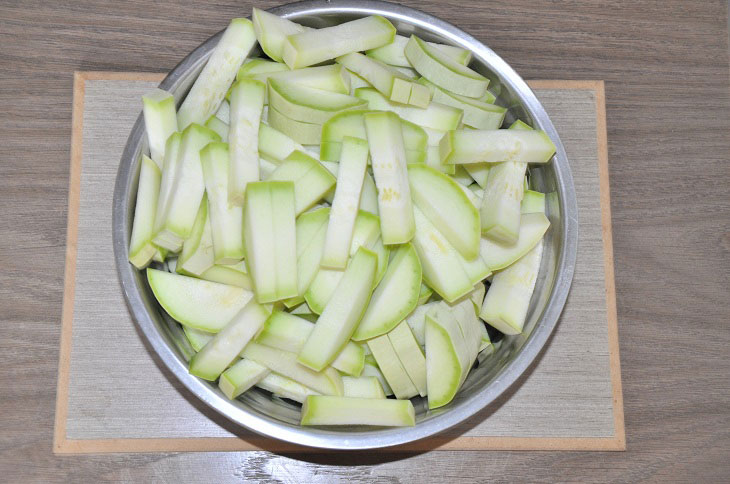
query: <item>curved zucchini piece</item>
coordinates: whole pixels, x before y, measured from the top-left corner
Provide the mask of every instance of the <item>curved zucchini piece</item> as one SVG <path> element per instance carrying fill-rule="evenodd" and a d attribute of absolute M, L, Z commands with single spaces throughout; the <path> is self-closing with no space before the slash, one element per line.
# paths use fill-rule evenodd
<path fill-rule="evenodd" d="M 250 300 L 239 313 L 198 352 L 193 357 L 190 362 L 189 369 L 190 373 L 206 380 L 215 381 L 226 368 L 230 365 L 263 325 L 271 312 L 271 308 L 257 304 L 254 300 Z"/>
<path fill-rule="evenodd" d="M 438 146 L 428 146 L 427 150 L 426 163 L 429 166 L 442 173 L 451 175 L 455 174 L 455 165 L 451 165 L 443 164 L 440 159 L 439 150 Z"/>
<path fill-rule="evenodd" d="M 427 284 L 422 283 L 420 288 L 419 295 L 418 304 L 421 305 L 425 304 L 429 299 L 433 293 L 433 290 L 426 285 Z"/>
<path fill-rule="evenodd" d="M 424 91 L 424 86 L 418 84 L 394 68 L 380 61 L 357 52 L 353 52 L 335 59 L 338 63 L 344 66 L 350 71 L 355 73 L 365 80 L 387 98 L 394 102 L 408 104 L 412 98 L 418 107 L 425 108 L 430 101 L 430 94 Z M 412 96 L 412 89 L 417 91 L 416 95 Z"/>
<path fill-rule="evenodd" d="M 390 249 L 383 244 L 381 236 L 376 241 L 367 247 L 378 256 L 378 266 L 373 287 L 375 288 L 380 282 L 384 276 L 388 266 L 389 265 Z"/>
<path fill-rule="evenodd" d="M 151 159 L 144 155 L 142 156 L 132 231 L 129 246 L 129 260 L 136 268 L 141 269 L 146 267 L 157 253 L 157 249 L 152 243 L 154 232 L 155 214 L 157 210 L 161 179 L 161 173 L 156 163 Z"/>
<path fill-rule="evenodd" d="M 522 332 L 531 298 L 534 290 L 542 256 L 543 244 L 541 239 L 531 250 L 517 261 L 496 274 L 493 278 L 479 315 L 486 322 L 504 334 L 518 334 Z"/>
<path fill-rule="evenodd" d="M 396 30 L 390 22 L 381 16 L 369 16 L 330 27 L 289 35 L 284 45 L 283 54 L 283 60 L 292 70 L 320 63 L 350 53 L 376 48 L 391 42 L 396 34 Z"/>
<path fill-rule="evenodd" d="M 478 326 L 483 325 L 477 316 L 477 312 L 471 299 L 467 297 L 449 306 L 451 312 L 454 316 L 460 328 L 468 353 L 470 369 L 478 354 L 482 339 L 480 327 Z"/>
<path fill-rule="evenodd" d="M 343 95 L 349 95 L 351 91 L 351 76 L 343 66 L 336 64 L 292 70 L 254 75 L 251 77 L 267 84 L 271 80 L 292 83 L 296 85 Z"/>
<path fill-rule="evenodd" d="M 205 189 L 199 152 L 204 146 L 213 141 L 220 141 L 220 137 L 213 131 L 198 124 L 191 124 L 183 131 L 178 152 L 178 158 L 175 164 L 172 184 L 169 188 L 168 196 L 160 222 L 158 231 L 153 240 L 155 244 L 176 253 L 180 250 L 184 240 L 190 236 Z"/>
<path fill-rule="evenodd" d="M 205 194 L 200 205 L 194 226 L 190 237 L 183 242 L 183 247 L 176 263 L 176 272 L 185 275 L 198 276 L 214 265 L 214 251 L 208 200 Z"/>
<path fill-rule="evenodd" d="M 469 188 L 459 184 L 459 186 L 463 193 L 466 195 L 470 202 L 475 208 L 478 211 L 481 204 L 481 198 L 479 194 Z M 455 164 L 451 166 L 456 166 Z"/>
<path fill-rule="evenodd" d="M 490 81 L 480 74 L 452 59 L 442 49 L 433 47 L 413 34 L 406 45 L 404 52 L 406 57 L 412 66 L 424 77 L 436 85 L 461 95 L 477 98 L 482 97 L 486 91 Z"/>
<path fill-rule="evenodd" d="M 465 379 L 471 366 L 468 349 L 460 327 L 455 317 L 445 303 L 441 302 L 429 310 L 426 316 L 425 334 L 428 399 L 429 409 L 441 407 L 447 404 L 452 400 Z"/>
<path fill-rule="evenodd" d="M 363 184 L 359 206 L 360 210 L 370 213 L 377 216 L 379 215 L 377 200 L 377 191 L 374 180 L 370 174 L 366 172 Z"/>
<path fill-rule="evenodd" d="M 319 161 L 303 152 L 299 151 L 294 151 L 281 163 L 267 179 L 271 181 L 292 181 L 294 187 L 295 209 L 297 216 L 314 205 L 336 184 L 336 179 Z"/>
<path fill-rule="evenodd" d="M 518 238 L 516 243 L 512 245 L 505 245 L 491 240 L 484 237 L 481 238 L 480 247 L 480 251 L 481 257 L 488 266 L 494 271 L 502 269 L 512 264 L 522 257 L 536 245 L 542 238 L 550 225 L 550 222 L 543 213 L 527 213 L 520 216 L 520 226 Z"/>
<path fill-rule="evenodd" d="M 416 230 L 413 245 L 417 252 L 422 265 L 423 281 L 444 299 L 451 302 L 470 292 L 473 287 L 472 277 L 464 268 L 460 254 L 417 207 L 414 207 Z"/>
<path fill-rule="evenodd" d="M 439 151 L 442 162 L 449 164 L 460 164 L 492 162 L 517 161 L 527 163 L 545 163 L 549 161 L 555 152 L 555 146 L 546 133 L 542 131 L 533 131 L 506 129 L 488 130 L 475 130 L 468 129 L 450 131 L 440 140 Z"/>
<path fill-rule="evenodd" d="M 526 190 L 522 199 L 520 210 L 521 210 L 521 213 L 536 213 L 534 212 L 545 213 L 545 194 L 535 191 L 530 190 Z"/>
<path fill-rule="evenodd" d="M 233 264 L 243 259 L 245 253 L 243 243 L 243 224 L 242 207 L 229 204 L 230 170 L 229 148 L 225 143 L 209 143 L 200 153 L 201 161 L 208 199 L 210 225 L 212 229 L 212 239 L 215 264 L 221 264 L 226 265 Z"/>
<path fill-rule="evenodd" d="M 220 375 L 219 382 L 219 387 L 222 393 L 230 399 L 234 399 L 255 385 L 271 372 L 269 369 L 249 359 L 241 359 L 234 364 Z"/>
<path fill-rule="evenodd" d="M 220 120 L 228 125 L 230 122 L 230 106 L 229 101 L 224 99 L 221 104 L 218 110 L 216 111 L 215 116 Z"/>
<path fill-rule="evenodd" d="M 250 20 L 243 18 L 236 18 L 231 21 L 200 74 L 193 85 L 179 109 L 177 116 L 178 129 L 184 129 L 192 123 L 203 123 L 217 111 L 244 60 L 256 42 L 253 25 Z"/>
<path fill-rule="evenodd" d="M 388 399 L 359 398 L 322 396 L 308 396 L 302 407 L 301 425 L 313 426 L 342 425 L 367 425 L 396 427 L 401 426 L 415 426 L 415 411 L 411 402 Z"/>
<path fill-rule="evenodd" d="M 373 88 L 359 88 L 355 90 L 354 96 L 368 101 L 369 108 L 374 110 L 391 111 L 397 114 L 402 118 L 423 127 L 433 128 L 446 131 L 457 129 L 462 120 L 463 111 L 459 109 L 436 102 L 431 102 L 426 108 L 397 104 L 390 101 Z"/>
<path fill-rule="evenodd" d="M 397 326 L 417 306 L 422 275 L 420 262 L 416 251 L 410 243 L 398 247 L 393 253 L 393 257 L 389 264 L 382 280 L 375 290 L 359 325 L 352 336 L 353 341 L 364 341 L 387 333 Z"/>
<path fill-rule="evenodd" d="M 424 355 L 413 334 L 409 326 L 405 321 L 401 321 L 393 330 L 388 333 L 388 337 L 402 365 L 421 396 L 424 397 L 428 394 L 427 387 L 426 362 Z"/>
<path fill-rule="evenodd" d="M 269 106 L 289 118 L 297 121 L 320 124 L 324 123 L 335 114 L 341 111 L 366 107 L 366 101 L 352 96 L 312 88 L 287 81 L 271 78 L 269 82 Z"/>
<path fill-rule="evenodd" d="M 228 185 L 228 203 L 242 207 L 246 186 L 250 182 L 260 181 L 258 150 L 258 138 L 263 106 L 264 93 L 266 88 L 264 84 L 254 80 L 242 79 L 233 86 L 231 96 L 231 103 L 229 138 L 229 147 L 230 155 Z"/>
<path fill-rule="evenodd" d="M 471 260 L 479 255 L 480 226 L 479 213 L 466 195 L 454 180 L 426 165 L 411 165 L 408 169 L 408 174 L 411 192 L 414 202 L 433 224 L 466 259 Z"/>
<path fill-rule="evenodd" d="M 188 326 L 182 326 L 184 332 L 188 341 L 195 352 L 200 351 L 215 335 L 215 333 L 211 333 L 193 328 Z"/>
<path fill-rule="evenodd" d="M 469 164 L 462 165 L 479 187 L 484 188 L 487 183 L 490 169 L 492 165 L 489 163 L 473 163 Z"/>
<path fill-rule="evenodd" d="M 246 199 L 243 212 L 244 228 L 244 245 L 246 249 L 246 259 L 255 289 L 256 298 L 260 303 L 271 302 L 297 295 L 296 243 L 294 187 L 292 182 L 269 181 L 250 183 L 246 190 Z"/>
<path fill-rule="evenodd" d="M 343 376 L 344 397 L 361 398 L 386 399 L 383 388 L 376 376 L 371 376 L 353 377 L 347 376 Z"/>
<path fill-rule="evenodd" d="M 279 311 L 274 311 L 255 340 L 259 343 L 286 351 L 297 353 L 301 350 L 315 327 L 314 323 L 293 314 Z M 347 342 L 331 363 L 332 367 L 348 375 L 359 376 L 362 371 L 365 359 L 364 351 L 362 347 L 352 342 Z"/>
<path fill-rule="evenodd" d="M 277 110 L 273 108 L 269 108 L 268 113 L 268 121 L 270 126 L 280 131 L 285 133 L 294 140 L 299 143 L 307 145 L 315 145 L 320 143 L 321 137 L 321 124 L 311 123 L 293 120 Z"/>
<path fill-rule="evenodd" d="M 278 62 L 282 62 L 284 46 L 287 36 L 309 30 L 308 28 L 260 9 L 253 7 L 251 16 L 256 37 L 263 51 L 271 58 Z"/>
<path fill-rule="evenodd" d="M 219 332 L 253 297 L 252 292 L 241 288 L 207 281 L 148 268 L 147 273 L 148 282 L 157 300 L 165 311 L 174 319 L 183 325 L 213 333 Z"/>
<path fill-rule="evenodd" d="M 239 80 L 245 77 L 251 77 L 262 74 L 268 74 L 285 71 L 289 71 L 289 68 L 283 63 L 266 59 L 256 58 L 252 58 L 244 61 L 242 66 L 237 73 L 236 80 Z"/>
<path fill-rule="evenodd" d="M 360 248 L 346 269 L 342 278 L 320 316 L 314 329 L 298 354 L 298 362 L 316 371 L 320 371 L 332 362 L 356 329 L 370 300 L 377 267 L 377 255 L 364 248 Z"/>
<path fill-rule="evenodd" d="M 305 150 L 303 146 L 280 131 L 268 125 L 261 123 L 259 127 L 258 142 L 258 148 L 260 157 L 277 164 L 281 162 L 293 152 L 297 150 L 301 151 Z"/>
<path fill-rule="evenodd" d="M 418 391 L 411 380 L 401 363 L 387 335 L 382 335 L 367 341 L 367 343 L 378 366 L 395 395 L 397 399 L 407 399 L 417 395 Z"/>
<path fill-rule="evenodd" d="M 224 122 L 214 115 L 213 114 L 206 122 L 204 126 L 212 130 L 217 133 L 220 137 L 222 142 L 226 143 L 228 142 L 229 126 L 228 124 Z"/>
<path fill-rule="evenodd" d="M 507 109 L 501 106 L 487 103 L 479 100 L 456 94 L 433 84 L 425 78 L 422 78 L 418 81 L 423 85 L 432 88 L 433 97 L 433 101 L 437 102 L 463 110 L 463 124 L 479 129 L 499 129 L 503 122 Z"/>
<path fill-rule="evenodd" d="M 392 43 L 373 49 L 368 50 L 366 54 L 385 63 L 390 65 L 408 68 L 412 68 L 411 64 L 406 57 L 405 52 L 405 48 L 408 42 L 409 38 L 401 35 L 396 35 Z M 468 65 L 471 60 L 472 56 L 471 52 L 465 49 L 448 45 L 428 42 L 426 43 L 432 47 L 441 50 L 443 53 L 462 65 Z"/>
<path fill-rule="evenodd" d="M 176 132 L 169 137 L 166 144 L 165 155 L 161 177 L 158 196 L 154 218 L 153 237 L 159 232 L 164 224 L 165 211 L 168 204 L 173 187 L 177 170 L 178 155 L 182 137 L 182 133 Z"/>
<path fill-rule="evenodd" d="M 400 119 L 396 114 L 387 112 L 374 112 L 363 115 L 366 130 L 375 182 L 378 193 L 378 203 L 382 240 L 385 245 L 405 243 L 413 238 L 415 230 L 412 205 L 408 180 L 407 166 Z"/>
<path fill-rule="evenodd" d="M 259 344 L 251 341 L 241 352 L 241 357 L 251 359 L 279 374 L 291 379 L 322 394 L 343 396 L 343 386 L 341 376 L 337 371 L 330 367 L 318 372 L 298 363 L 296 354 Z"/>
<path fill-rule="evenodd" d="M 151 159 L 155 162 L 161 171 L 163 168 L 166 143 L 171 134 L 177 131 L 177 117 L 174 97 L 166 91 L 156 88 L 142 96 L 143 106 L 143 112 Z"/>
<path fill-rule="evenodd" d="M 251 291 L 254 288 L 250 277 L 247 272 L 236 269 L 236 265 L 214 265 L 198 276 L 202 279 L 238 287 Z"/>
<path fill-rule="evenodd" d="M 355 220 L 357 216 L 367 165 L 368 155 L 368 144 L 364 139 L 345 137 L 343 141 L 343 148 L 338 171 L 337 183 L 333 200 L 321 262 L 322 267 L 341 269 L 346 268 L 354 228 Z"/>
<path fill-rule="evenodd" d="M 304 403 L 309 395 L 319 395 L 320 393 L 291 379 L 276 373 L 270 373 L 255 385 L 258 387 L 274 394 L 300 403 Z"/>
<path fill-rule="evenodd" d="M 493 240 L 509 245 L 515 243 L 519 234 L 520 212 L 520 206 L 524 191 L 524 178 L 527 164 L 520 162 L 503 162 L 490 168 L 488 181 L 485 188 L 480 209 L 481 227 L 482 235 Z"/>

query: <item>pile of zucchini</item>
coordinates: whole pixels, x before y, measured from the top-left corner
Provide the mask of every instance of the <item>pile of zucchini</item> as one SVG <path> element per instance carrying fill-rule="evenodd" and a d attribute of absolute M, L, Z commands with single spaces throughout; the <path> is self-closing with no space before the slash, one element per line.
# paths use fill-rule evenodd
<path fill-rule="evenodd" d="M 321 29 L 311 29 L 255 8 L 252 19 L 233 19 L 178 110 L 172 95 L 157 88 L 142 98 L 150 156 L 143 155 L 128 260 L 146 273 L 150 286 L 163 309 L 182 325 L 191 347 L 190 373 L 217 383 L 222 393 L 232 400 L 254 386 L 302 404 L 302 425 L 415 425 L 412 396 L 426 397 L 431 410 L 450 403 L 482 352 L 494 351 L 488 332 L 521 333 L 541 262 L 543 236 L 549 227 L 543 194 L 527 189 L 527 164 L 549 162 L 556 149 L 547 135 L 519 121 L 503 129 L 506 108 L 498 105 L 488 79 L 468 67 L 472 55 L 463 49 L 400 36 L 388 19 L 372 16 Z M 268 58 L 249 58 L 257 43 Z"/>

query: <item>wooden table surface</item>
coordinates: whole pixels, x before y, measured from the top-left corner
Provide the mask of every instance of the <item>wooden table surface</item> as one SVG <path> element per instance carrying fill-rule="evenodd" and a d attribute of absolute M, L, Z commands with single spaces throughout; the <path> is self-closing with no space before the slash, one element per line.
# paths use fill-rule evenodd
<path fill-rule="evenodd" d="M 74 3 L 0 0 L 0 479 L 7 482 L 206 481 L 330 482 L 420 482 L 547 481 L 727 481 L 730 475 L 730 234 L 730 119 L 727 2 L 721 1 L 495 1 L 404 1 L 456 24 L 490 46 L 527 79 L 605 79 L 617 297 L 628 451 L 624 453 L 516 452 L 442 452 L 417 455 L 326 455 L 288 456 L 264 453 L 55 456 L 51 452 L 62 293 L 71 120 L 73 70 L 166 71 L 233 17 L 250 13 L 250 2 L 80 1 Z M 256 5 L 267 8 L 276 3 L 261 1 Z"/>

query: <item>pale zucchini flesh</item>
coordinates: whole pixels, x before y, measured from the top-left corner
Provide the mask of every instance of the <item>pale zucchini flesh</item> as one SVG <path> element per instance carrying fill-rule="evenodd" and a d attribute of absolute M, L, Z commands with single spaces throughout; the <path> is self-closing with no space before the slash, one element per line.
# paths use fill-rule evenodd
<path fill-rule="evenodd" d="M 155 215 L 159 196 L 161 176 L 160 170 L 153 160 L 143 154 L 141 164 L 132 230 L 129 247 L 129 260 L 137 269 L 142 269 L 148 265 L 158 250 L 152 243 L 154 232 Z"/>
<path fill-rule="evenodd" d="M 267 83 L 271 80 L 284 81 L 304 87 L 335 93 L 346 95 L 351 94 L 351 87 L 352 75 L 342 66 L 337 64 L 309 67 L 301 69 L 256 74 L 251 77 L 262 82 Z"/>
<path fill-rule="evenodd" d="M 320 316 L 314 329 L 298 354 L 298 362 L 318 372 L 331 363 L 350 338 L 358 325 L 370 300 L 377 267 L 377 255 L 364 248 L 360 248 L 346 269 L 341 280 Z"/>
<path fill-rule="evenodd" d="M 234 399 L 250 388 L 255 385 L 271 372 L 269 369 L 249 359 L 241 359 L 234 364 L 220 375 L 219 382 L 219 389 L 230 399 Z"/>
<path fill-rule="evenodd" d="M 517 161 L 527 163 L 547 163 L 555 153 L 555 145 L 545 132 L 507 129 L 485 130 L 473 130 L 467 129 L 450 131 L 440 140 L 439 149 L 442 162 L 449 164 L 466 164 L 471 163 Z"/>
<path fill-rule="evenodd" d="M 301 425 L 311 426 L 344 425 L 404 426 L 415 426 L 415 411 L 412 404 L 409 400 L 376 399 L 366 398 L 321 396 L 314 395 L 307 398 L 302 407 Z"/>
<path fill-rule="evenodd" d="M 480 249 L 481 257 L 490 269 L 496 271 L 504 268 L 510 265 L 522 257 L 540 241 L 550 225 L 550 222 L 543 213 L 527 213 L 520 216 L 520 225 L 518 238 L 516 243 L 511 245 L 505 245 L 486 238 L 482 237 L 480 243 Z"/>
<path fill-rule="evenodd" d="M 304 147 L 299 143 L 295 141 L 288 136 L 277 129 L 263 123 L 261 123 L 259 127 L 258 144 L 259 156 L 276 164 L 278 164 L 291 154 L 295 150 L 304 151 Z"/>
<path fill-rule="evenodd" d="M 169 93 L 163 90 L 156 88 L 142 97 L 145 126 L 150 152 L 150 157 L 157 165 L 162 171 L 164 162 L 166 144 L 168 139 L 178 128 L 174 97 Z"/>
<path fill-rule="evenodd" d="M 520 209 L 522 213 L 536 213 L 534 212 L 545 213 L 545 194 L 535 191 L 529 190 L 525 190 Z"/>
<path fill-rule="evenodd" d="M 209 59 L 184 100 L 178 111 L 177 116 L 178 129 L 184 129 L 192 123 L 202 124 L 217 111 L 244 60 L 256 42 L 253 25 L 250 20 L 243 18 L 236 18 L 231 21 Z"/>
<path fill-rule="evenodd" d="M 320 393 L 291 379 L 276 373 L 271 372 L 256 384 L 257 387 L 270 392 L 274 394 L 303 404 L 309 395 L 319 395 Z"/>
<path fill-rule="evenodd" d="M 243 243 L 243 212 L 241 206 L 229 204 L 230 170 L 229 146 L 223 143 L 211 143 L 202 150 L 200 155 L 209 207 L 209 214 L 215 263 L 225 265 L 235 263 L 243 259 L 245 253 Z"/>
<path fill-rule="evenodd" d="M 385 245 L 405 243 L 413 238 L 415 228 L 403 140 L 402 131 L 399 118 L 396 114 L 387 112 L 375 112 L 363 115 L 369 146 L 373 173 L 378 194 L 378 204 L 382 238 Z"/>
<path fill-rule="evenodd" d="M 252 10 L 252 18 L 255 35 L 263 51 L 271 58 L 278 62 L 282 62 L 284 46 L 287 36 L 309 30 L 308 28 L 255 7 Z"/>
<path fill-rule="evenodd" d="M 251 291 L 253 289 L 253 285 L 250 276 L 245 272 L 234 269 L 235 266 L 227 265 L 214 265 L 198 276 L 202 279 L 238 287 Z"/>
<path fill-rule="evenodd" d="M 503 107 L 487 103 L 471 98 L 453 93 L 436 85 L 432 85 L 432 99 L 433 101 L 454 107 L 463 111 L 463 124 L 479 129 L 499 129 L 503 122 L 507 109 Z M 423 77 L 418 81 L 426 86 L 431 83 Z"/>
<path fill-rule="evenodd" d="M 282 132 L 285 132 L 292 139 L 299 143 L 306 145 L 311 145 L 320 144 L 322 124 L 304 122 L 295 120 L 288 117 L 279 111 L 273 108 L 269 108 L 268 113 L 268 122 L 270 126 Z"/>
<path fill-rule="evenodd" d="M 411 96 L 411 92 L 415 83 L 404 74 L 392 67 L 380 61 L 356 52 L 354 52 L 337 58 L 336 61 L 351 71 L 363 78 L 383 95 L 392 101 L 401 103 L 408 104 Z M 426 99 L 424 104 L 422 97 L 416 97 L 419 107 L 427 107 L 430 97 Z"/>
<path fill-rule="evenodd" d="M 369 16 L 334 26 L 295 34 L 288 36 L 283 48 L 283 60 L 289 67 L 293 69 L 309 66 L 332 59 L 351 52 L 357 52 L 382 46 L 391 42 L 396 34 L 396 30 L 390 22 L 381 16 Z"/>
<path fill-rule="evenodd" d="M 203 280 L 148 268 L 147 273 L 148 282 L 157 300 L 165 311 L 174 319 L 183 325 L 213 333 L 219 332 L 253 297 L 252 292 L 242 288 Z"/>
<path fill-rule="evenodd" d="M 527 164 L 522 162 L 502 162 L 490 168 L 488 180 L 484 190 L 480 212 L 482 235 L 496 241 L 506 244 L 515 244 L 519 233 L 520 213 L 520 206 L 524 192 L 524 178 Z"/>
<path fill-rule="evenodd" d="M 310 123 L 322 124 L 335 114 L 341 111 L 366 107 L 366 101 L 349 95 L 331 92 L 300 85 L 294 82 L 271 78 L 269 82 L 269 106 L 292 120 Z"/>
<path fill-rule="evenodd" d="M 336 179 L 318 160 L 301 151 L 295 151 L 286 158 L 266 180 L 273 181 L 289 181 L 293 183 L 295 200 L 295 210 L 297 215 L 312 207 L 317 202 L 335 185 Z"/>
<path fill-rule="evenodd" d="M 426 361 L 425 357 L 408 324 L 404 320 L 391 331 L 387 334 L 391 343 L 400 361 L 420 395 L 424 397 L 428 394 L 427 387 Z"/>
<path fill-rule="evenodd" d="M 367 343 L 379 368 L 395 395 L 399 399 L 408 399 L 418 395 L 418 391 L 411 380 L 401 363 L 387 335 L 382 335 L 367 341 Z"/>
<path fill-rule="evenodd" d="M 401 35 L 396 35 L 393 41 L 389 44 L 373 49 L 367 51 L 367 55 L 390 65 L 409 68 L 413 67 L 405 55 L 405 48 L 409 38 Z M 450 57 L 455 61 L 464 65 L 468 65 L 472 57 L 471 51 L 457 47 L 441 44 L 426 42 L 431 46 L 439 49 L 446 55 Z"/>
<path fill-rule="evenodd" d="M 433 128 L 446 131 L 456 129 L 462 121 L 463 111 L 459 109 L 436 102 L 429 103 L 427 108 L 398 104 L 390 101 L 376 90 L 372 88 L 360 88 L 355 91 L 355 96 L 368 101 L 369 109 L 388 111 L 392 111 L 402 118 L 423 127 Z"/>
<path fill-rule="evenodd" d="M 209 213 L 209 204 L 205 194 L 200 205 L 197 217 L 190 237 L 183 242 L 183 247 L 177 259 L 176 270 L 179 274 L 198 276 L 214 265 L 214 252 L 211 225 Z"/>
<path fill-rule="evenodd" d="M 354 398 L 374 398 L 372 399 L 386 398 L 384 391 L 378 379 L 374 376 L 369 376 L 355 377 L 343 376 L 344 396 Z"/>
<path fill-rule="evenodd" d="M 228 203 L 239 206 L 243 205 L 244 197 L 247 184 L 260 180 L 258 146 L 259 128 L 262 116 L 264 92 L 266 88 L 264 84 L 254 80 L 242 79 L 233 86 L 231 96 L 231 103 L 229 137 L 229 150 L 230 156 L 228 182 Z"/>

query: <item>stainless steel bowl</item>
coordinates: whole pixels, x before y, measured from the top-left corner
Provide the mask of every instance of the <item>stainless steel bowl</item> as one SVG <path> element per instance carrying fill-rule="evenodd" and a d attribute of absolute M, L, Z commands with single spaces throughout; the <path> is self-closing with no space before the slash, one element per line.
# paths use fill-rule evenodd
<path fill-rule="evenodd" d="M 479 360 L 478 367 L 471 372 L 462 389 L 450 404 L 434 411 L 428 411 L 425 399 L 414 399 L 417 416 L 416 427 L 383 429 L 343 428 L 330 429 L 304 428 L 298 425 L 299 408 L 260 390 L 248 391 L 237 400 L 229 401 L 215 385 L 188 374 L 187 362 L 191 351 L 179 326 L 167 317 L 156 301 L 142 272 L 137 271 L 127 260 L 138 175 L 140 154 L 147 149 L 142 114 L 138 119 L 129 136 L 118 171 L 113 204 L 113 237 L 116 262 L 122 287 L 133 317 L 161 360 L 188 389 L 208 405 L 232 421 L 263 435 L 297 444 L 328 449 L 366 449 L 393 446 L 435 435 L 467 419 L 491 403 L 516 381 L 536 358 L 556 325 L 568 294 L 574 270 L 577 246 L 577 206 L 571 173 L 566 154 L 556 131 L 544 109 L 528 86 L 504 60 L 473 37 L 447 22 L 417 10 L 381 1 L 332 1 L 317 0 L 294 3 L 274 8 L 271 12 L 313 27 L 323 27 L 374 14 L 386 16 L 404 36 L 415 33 L 425 39 L 459 46 L 474 52 L 471 67 L 493 80 L 491 86 L 501 88 L 497 102 L 509 108 L 507 121 L 521 119 L 547 132 L 558 148 L 554 159 L 545 166 L 530 169 L 531 186 L 547 194 L 547 213 L 552 225 L 547 235 L 542 266 L 523 335 L 505 338 L 496 352 Z M 210 38 L 191 53 L 165 78 L 159 87 L 173 93 L 178 103 L 184 97 L 222 35 L 222 31 Z"/>

